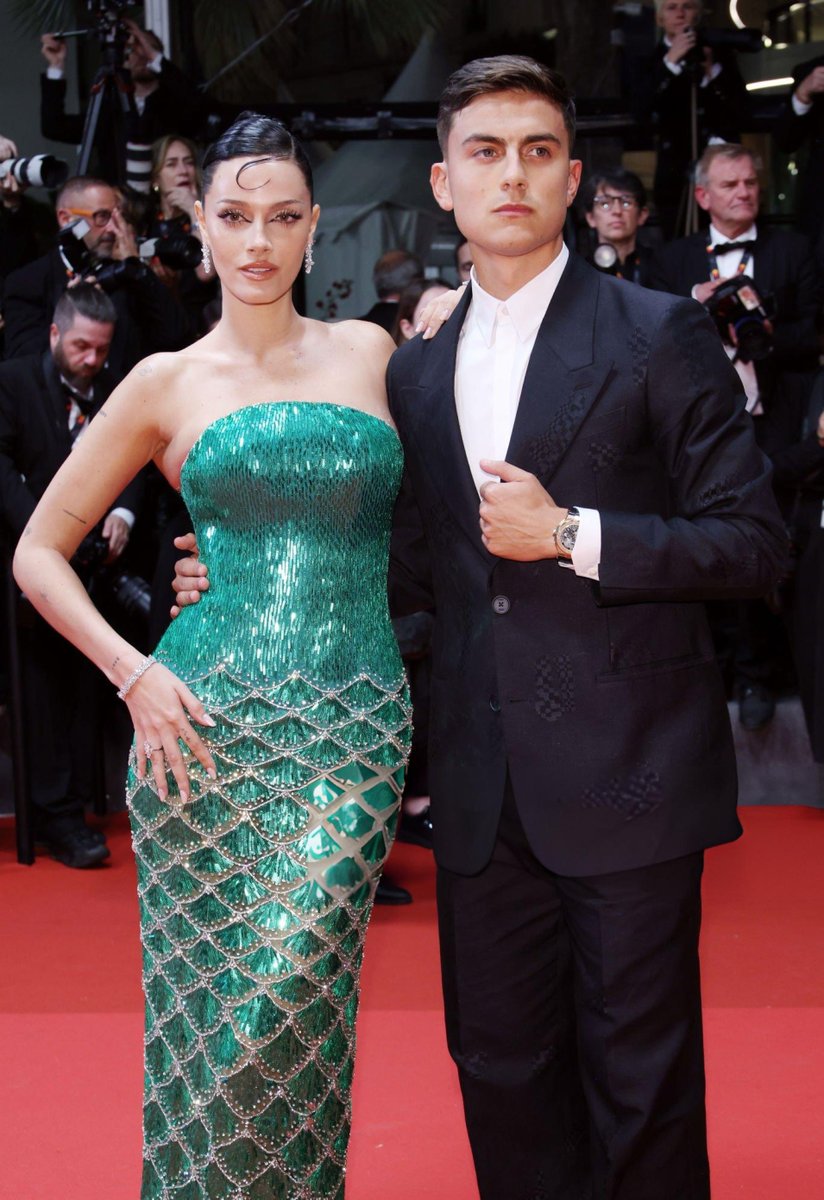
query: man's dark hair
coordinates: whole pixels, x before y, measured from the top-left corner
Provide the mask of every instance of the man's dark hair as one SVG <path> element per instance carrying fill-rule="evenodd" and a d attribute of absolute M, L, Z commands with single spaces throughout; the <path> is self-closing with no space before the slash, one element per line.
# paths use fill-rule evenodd
<path fill-rule="evenodd" d="M 502 55 L 477 59 L 463 65 L 449 77 L 441 97 L 437 121 L 437 131 L 441 152 L 445 154 L 449 134 L 455 115 L 479 97 L 507 91 L 521 92 L 543 97 L 560 110 L 568 134 L 570 152 L 574 143 L 576 114 L 574 100 L 562 75 L 529 57 L 514 55 Z"/>
<path fill-rule="evenodd" d="M 631 195 L 636 199 L 639 209 L 647 207 L 648 200 L 646 190 L 641 180 L 636 174 L 621 167 L 617 167 L 593 173 L 586 181 L 581 191 L 581 200 L 583 207 L 586 211 L 591 211 L 595 197 L 605 185 L 621 193 Z"/>
<path fill-rule="evenodd" d="M 404 249 L 395 249 L 386 252 L 377 261 L 373 269 L 373 281 L 375 289 L 380 300 L 400 293 L 413 281 L 424 276 L 423 264 L 418 256 Z"/>
<path fill-rule="evenodd" d="M 117 312 L 109 296 L 97 286 L 89 283 L 80 283 L 65 291 L 58 301 L 54 310 L 53 321 L 62 336 L 72 328 L 78 315 L 100 324 L 115 324 L 117 317 Z"/>
<path fill-rule="evenodd" d="M 238 181 L 245 170 L 256 163 L 275 160 L 293 162 L 303 175 L 311 200 L 313 196 L 313 178 L 311 166 L 302 145 L 283 124 L 274 118 L 247 110 L 206 150 L 202 165 L 202 187 L 204 196 L 209 192 L 217 164 L 236 158 L 245 158 L 254 160 L 242 166 L 238 173 Z"/>

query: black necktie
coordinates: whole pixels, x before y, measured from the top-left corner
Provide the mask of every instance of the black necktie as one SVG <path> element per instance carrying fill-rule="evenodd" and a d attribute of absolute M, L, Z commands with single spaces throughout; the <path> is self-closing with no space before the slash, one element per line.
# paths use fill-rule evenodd
<path fill-rule="evenodd" d="M 67 419 L 71 422 L 72 409 L 74 404 L 80 410 L 73 425 L 68 426 L 72 442 L 77 438 L 89 419 L 94 403 L 92 394 L 84 395 L 73 388 L 62 379 L 62 387 L 66 402 Z"/>
<path fill-rule="evenodd" d="M 733 251 L 740 250 L 752 251 L 755 246 L 755 239 L 746 240 L 746 241 L 716 244 L 712 248 L 714 255 L 719 256 Z"/>

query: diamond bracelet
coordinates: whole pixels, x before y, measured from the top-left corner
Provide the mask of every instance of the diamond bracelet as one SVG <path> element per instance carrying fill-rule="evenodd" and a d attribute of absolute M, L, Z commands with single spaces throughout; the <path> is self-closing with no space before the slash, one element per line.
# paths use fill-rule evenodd
<path fill-rule="evenodd" d="M 157 661 L 153 655 L 149 655 L 142 659 L 138 666 L 126 680 L 117 692 L 117 697 L 124 701 L 128 693 L 136 683 Z"/>

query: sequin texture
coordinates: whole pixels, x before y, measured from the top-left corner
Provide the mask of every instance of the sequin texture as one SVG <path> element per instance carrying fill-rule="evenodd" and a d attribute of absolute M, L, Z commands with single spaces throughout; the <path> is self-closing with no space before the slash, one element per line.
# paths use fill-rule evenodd
<path fill-rule="evenodd" d="M 377 877 L 393 839 L 410 736 L 408 694 L 387 610 L 386 583 L 390 519 L 403 461 L 395 432 L 374 416 L 335 404 L 275 403 L 247 407 L 213 422 L 197 440 L 184 465 L 181 485 L 212 580 L 210 590 L 172 624 L 155 654 L 191 686 L 217 724 L 203 733 L 217 765 L 217 781 L 189 759 L 190 797 L 182 805 L 170 777 L 170 796 L 161 803 L 153 786 L 130 775 L 129 804 L 138 869 L 146 1003 L 143 1200 L 341 1200 L 350 1122 L 350 1096 L 361 955 Z"/>

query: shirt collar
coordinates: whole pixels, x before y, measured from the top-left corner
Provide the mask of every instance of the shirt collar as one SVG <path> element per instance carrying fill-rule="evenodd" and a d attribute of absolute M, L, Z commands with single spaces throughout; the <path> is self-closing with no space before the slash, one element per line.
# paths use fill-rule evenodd
<path fill-rule="evenodd" d="M 724 235 L 711 223 L 709 229 L 709 236 L 712 246 L 728 243 L 734 240 L 735 242 L 754 241 L 757 237 L 757 228 L 755 222 L 748 229 L 734 239 L 730 239 L 728 236 Z"/>
<path fill-rule="evenodd" d="M 534 336 L 551 301 L 569 257 L 569 251 L 563 243 L 561 249 L 552 263 L 517 291 L 503 301 L 485 292 L 478 282 L 474 266 L 471 272 L 472 287 L 470 316 L 485 344 L 490 348 L 493 343 L 497 316 L 500 309 L 505 307 L 510 317 L 518 339 L 523 342 Z"/>

